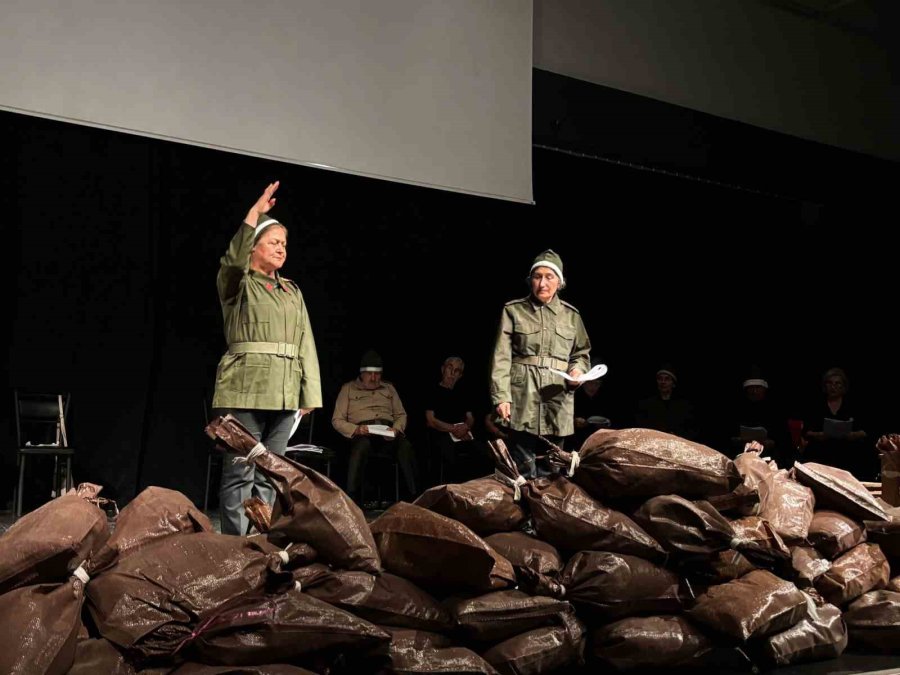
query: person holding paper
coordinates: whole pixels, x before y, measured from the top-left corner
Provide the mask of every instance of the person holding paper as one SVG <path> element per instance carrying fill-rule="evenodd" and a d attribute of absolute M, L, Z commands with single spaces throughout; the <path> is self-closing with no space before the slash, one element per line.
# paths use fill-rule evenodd
<path fill-rule="evenodd" d="M 249 211 L 220 262 L 217 287 L 223 313 L 225 337 L 229 348 L 218 364 L 213 405 L 217 414 L 232 413 L 271 453 L 284 454 L 298 409 L 305 413 L 322 406 L 319 365 L 307 307 L 299 287 L 279 274 L 287 255 L 287 228 L 269 214 L 276 201 L 274 195 L 280 183 L 269 184 Z M 274 492 L 267 478 L 252 465 L 233 464 L 234 455 L 228 454 L 224 460 L 220 492 L 221 528 L 223 534 L 244 535 L 249 524 L 244 514 L 243 502 L 255 494 L 268 503 L 273 502 Z"/>
<path fill-rule="evenodd" d="M 861 424 L 859 413 L 848 400 L 849 380 L 844 370 L 840 368 L 830 368 L 822 375 L 821 384 L 825 401 L 809 412 L 804 419 L 804 436 L 808 443 L 803 451 L 801 460 L 805 462 L 817 462 L 850 471 L 858 480 L 873 480 L 878 470 L 877 453 L 873 446 L 866 443 L 867 435 Z"/>
<path fill-rule="evenodd" d="M 498 417 L 508 428 L 508 446 L 521 474 L 527 478 L 554 473 L 547 462 L 538 461 L 538 456 L 546 453 L 548 447 L 543 438 L 559 446 L 563 446 L 563 438 L 574 433 L 574 391 L 580 383 L 567 381 L 553 370 L 562 371 L 577 379 L 589 369 L 591 345 L 579 310 L 559 298 L 558 292 L 566 286 L 560 255 L 548 249 L 533 259 L 527 281 L 531 291 L 529 296 L 506 303 L 502 312 L 493 355 L 491 370 L 491 398 Z"/>
<path fill-rule="evenodd" d="M 358 504 L 360 500 L 360 482 L 370 452 L 374 449 L 386 449 L 395 454 L 405 481 L 407 496 L 411 498 L 417 495 L 415 475 L 414 449 L 404 434 L 407 422 L 407 415 L 396 389 L 391 383 L 382 380 L 383 361 L 375 351 L 369 350 L 362 356 L 358 378 L 344 384 L 338 394 L 332 419 L 332 424 L 335 430 L 350 441 L 350 454 L 347 484 L 347 492 Z"/>
<path fill-rule="evenodd" d="M 451 356 L 446 358 L 441 368 L 441 381 L 430 389 L 425 400 L 425 416 L 428 429 L 432 456 L 428 460 L 439 459 L 445 467 L 443 481 L 450 482 L 463 480 L 458 460 L 464 456 L 477 458 L 472 431 L 474 416 L 465 395 L 457 385 L 463 375 L 465 366 L 463 359 L 457 356 Z M 430 473 L 437 475 L 436 471 Z"/>

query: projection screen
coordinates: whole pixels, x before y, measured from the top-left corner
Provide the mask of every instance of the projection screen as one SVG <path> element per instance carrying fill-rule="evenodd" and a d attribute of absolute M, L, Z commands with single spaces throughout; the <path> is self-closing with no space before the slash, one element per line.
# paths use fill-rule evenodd
<path fill-rule="evenodd" d="M 532 202 L 531 153 L 532 1 L 526 0 L 3 0 L 0 7 L 4 36 L 0 43 L 0 109 L 373 177 L 523 202 Z"/>

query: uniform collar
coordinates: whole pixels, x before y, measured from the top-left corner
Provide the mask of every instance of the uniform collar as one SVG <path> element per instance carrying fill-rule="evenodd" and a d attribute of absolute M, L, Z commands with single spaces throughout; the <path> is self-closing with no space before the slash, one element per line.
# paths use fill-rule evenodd
<path fill-rule="evenodd" d="M 535 312 L 539 311 L 542 307 L 546 307 L 556 315 L 560 312 L 562 305 L 557 292 L 551 300 L 545 305 L 537 300 L 531 295 L 527 296 L 532 308 Z"/>

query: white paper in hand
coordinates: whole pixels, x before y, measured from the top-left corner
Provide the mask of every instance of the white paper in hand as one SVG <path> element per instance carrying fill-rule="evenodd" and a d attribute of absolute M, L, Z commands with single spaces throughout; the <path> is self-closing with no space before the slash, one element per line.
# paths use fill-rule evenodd
<path fill-rule="evenodd" d="M 607 364 L 598 364 L 577 378 L 572 377 L 566 372 L 554 369 L 547 369 L 551 372 L 559 375 L 568 381 L 580 383 L 593 380 L 598 379 L 606 374 L 608 370 Z"/>
<path fill-rule="evenodd" d="M 386 425 L 380 424 L 369 424 L 367 426 L 369 433 L 386 437 L 392 438 L 396 436 L 394 429 Z"/>
<path fill-rule="evenodd" d="M 295 418 L 288 438 L 290 439 L 294 434 L 298 428 L 301 420 L 303 416 L 303 411 L 299 409 L 295 414 Z"/>

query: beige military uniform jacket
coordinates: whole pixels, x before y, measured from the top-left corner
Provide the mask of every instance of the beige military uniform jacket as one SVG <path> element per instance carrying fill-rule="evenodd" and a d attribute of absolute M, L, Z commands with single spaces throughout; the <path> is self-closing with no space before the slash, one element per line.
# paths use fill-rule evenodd
<path fill-rule="evenodd" d="M 248 269 L 255 229 L 243 223 L 220 261 L 217 288 L 223 313 L 225 337 L 229 348 L 218 364 L 213 407 L 273 410 L 291 410 L 322 407 L 322 400 L 319 365 L 308 313 L 302 294 L 296 284 L 280 276 L 273 277 Z"/>
<path fill-rule="evenodd" d="M 397 431 L 404 432 L 407 424 L 407 414 L 396 390 L 392 384 L 382 381 L 377 389 L 363 389 L 358 379 L 343 384 L 337 398 L 332 421 L 333 426 L 341 435 L 350 438 L 359 424 L 373 420 L 382 420 Z"/>
<path fill-rule="evenodd" d="M 586 373 L 590 367 L 589 353 L 591 345 L 579 311 L 556 295 L 546 306 L 530 297 L 514 300 L 504 306 L 494 350 L 491 371 L 491 396 L 494 407 L 505 400 L 511 402 L 510 426 L 515 430 L 542 435 L 566 436 L 574 433 L 574 390 L 567 387 L 562 377 L 550 372 L 550 368 L 567 372 L 576 367 Z"/>

